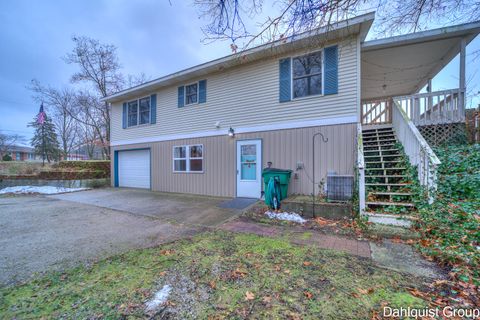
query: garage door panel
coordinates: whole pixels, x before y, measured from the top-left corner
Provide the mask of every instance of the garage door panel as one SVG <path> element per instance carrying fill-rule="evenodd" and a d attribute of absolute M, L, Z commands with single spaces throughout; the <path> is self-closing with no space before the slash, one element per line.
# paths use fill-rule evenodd
<path fill-rule="evenodd" d="M 119 151 L 118 156 L 118 168 L 119 186 L 122 187 L 145 188 L 150 188 L 150 176 L 151 178 L 150 169 L 150 150 L 135 150 L 131 151 Z"/>

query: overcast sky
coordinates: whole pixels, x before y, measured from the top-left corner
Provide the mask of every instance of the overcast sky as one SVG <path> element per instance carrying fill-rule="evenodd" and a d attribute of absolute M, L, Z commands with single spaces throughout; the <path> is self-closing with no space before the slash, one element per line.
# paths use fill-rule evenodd
<path fill-rule="evenodd" d="M 64 1 L 2 0 L 0 4 L 0 132 L 21 134 L 30 139 L 32 131 L 27 125 L 37 113 L 39 107 L 31 98 L 31 94 L 26 88 L 32 79 L 37 79 L 43 84 L 57 87 L 68 86 L 70 75 L 75 71 L 75 67 L 64 63 L 61 58 L 72 49 L 71 36 L 76 35 L 85 35 L 116 46 L 124 74 L 137 74 L 144 73 L 152 79 L 232 53 L 228 42 L 202 43 L 204 36 L 201 29 L 205 22 L 198 18 L 197 8 L 191 5 L 194 0 L 171 0 L 172 5 L 166 0 L 100 0 Z M 458 87 L 458 61 L 454 61 L 434 83 L 434 90 Z M 469 66 L 468 78 L 475 76 L 474 82 L 479 83 L 479 61 Z M 467 49 L 480 49 L 480 41 L 478 37 Z M 271 6 L 263 6 L 272 12 Z"/>

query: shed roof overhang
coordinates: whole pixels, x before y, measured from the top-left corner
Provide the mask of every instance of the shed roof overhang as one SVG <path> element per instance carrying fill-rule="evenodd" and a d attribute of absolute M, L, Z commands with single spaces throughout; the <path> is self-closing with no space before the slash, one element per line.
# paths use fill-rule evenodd
<path fill-rule="evenodd" d="M 466 45 L 480 33 L 480 22 L 471 23 L 437 29 L 421 32 L 364 42 L 361 51 L 361 80 L 362 100 L 371 100 L 379 98 L 413 94 L 419 91 L 459 53 L 462 39 L 466 39 Z"/>
<path fill-rule="evenodd" d="M 335 23 L 327 27 L 323 27 L 288 38 L 263 45 L 202 64 L 174 73 L 116 93 L 115 93 L 101 100 L 113 103 L 148 94 L 163 87 L 184 82 L 194 78 L 204 77 L 208 74 L 221 71 L 225 69 L 271 57 L 280 56 L 291 52 L 295 50 L 307 49 L 324 45 L 324 44 L 337 39 L 347 38 L 353 35 L 359 35 L 360 41 L 364 40 L 374 20 L 375 13 L 371 12 L 354 18 Z"/>

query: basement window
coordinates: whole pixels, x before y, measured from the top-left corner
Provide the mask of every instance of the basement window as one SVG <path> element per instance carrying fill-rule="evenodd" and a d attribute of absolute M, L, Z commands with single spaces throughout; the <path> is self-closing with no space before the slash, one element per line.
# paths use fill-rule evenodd
<path fill-rule="evenodd" d="M 173 146 L 173 172 L 196 172 L 200 173 L 203 172 L 203 145 L 187 145 L 183 146 Z"/>

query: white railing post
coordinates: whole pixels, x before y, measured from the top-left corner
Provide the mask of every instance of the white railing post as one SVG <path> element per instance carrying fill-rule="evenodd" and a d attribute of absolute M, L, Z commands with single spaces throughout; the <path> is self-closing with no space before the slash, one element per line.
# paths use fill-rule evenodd
<path fill-rule="evenodd" d="M 361 215 L 364 214 L 366 206 L 366 201 L 365 178 L 365 166 L 363 148 L 362 126 L 360 122 L 357 125 L 357 159 L 358 175 L 359 197 L 359 211 Z"/>
<path fill-rule="evenodd" d="M 395 99 L 393 109 L 393 116 L 392 123 L 398 138 L 404 147 L 404 151 L 409 158 L 409 160 L 412 165 L 417 167 L 418 175 L 418 179 L 421 185 L 427 188 L 430 203 L 433 202 L 433 194 L 436 189 L 436 171 L 440 161 L 413 123 L 402 109 L 399 103 Z"/>

